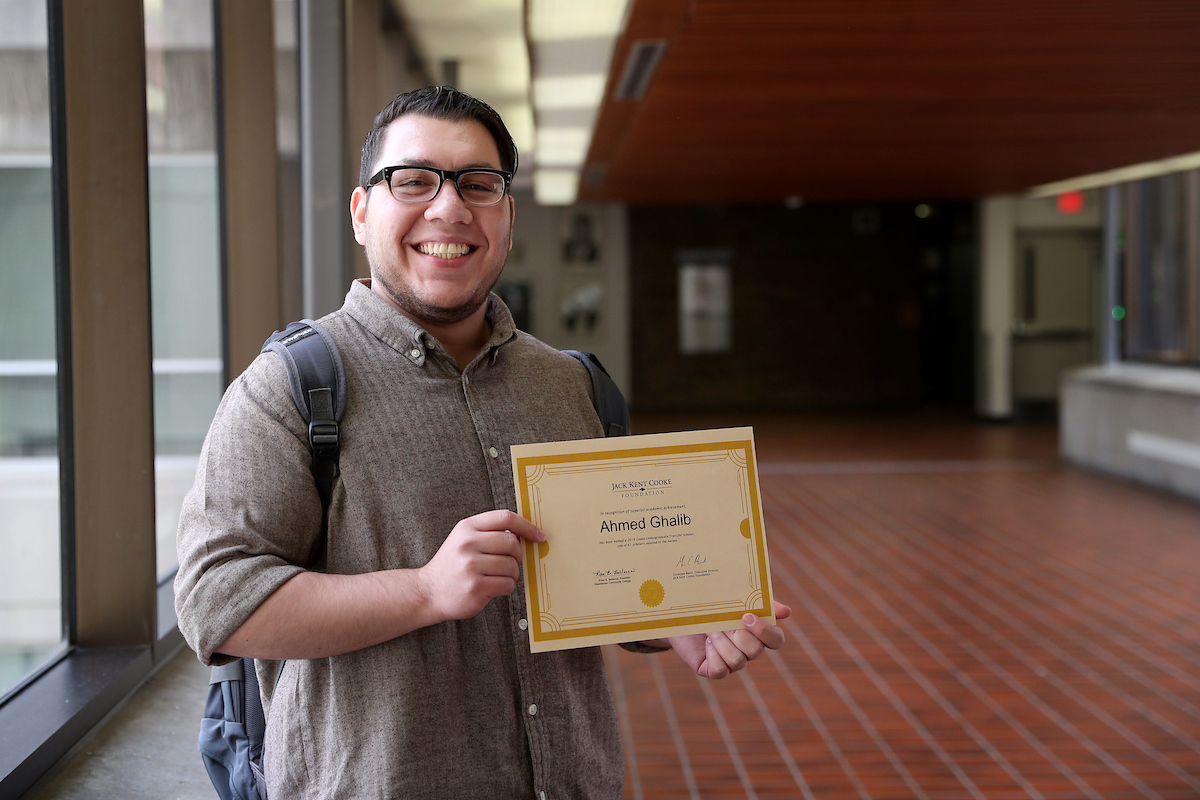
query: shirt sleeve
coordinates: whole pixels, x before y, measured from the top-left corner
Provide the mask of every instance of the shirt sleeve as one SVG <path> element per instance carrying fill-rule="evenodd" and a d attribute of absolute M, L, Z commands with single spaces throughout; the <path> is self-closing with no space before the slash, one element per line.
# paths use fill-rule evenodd
<path fill-rule="evenodd" d="M 275 353 L 262 354 L 228 389 L 219 406 L 201 452 L 195 483 L 183 502 L 177 539 L 179 567 L 175 580 L 176 608 L 181 633 L 205 665 L 226 663 L 234 659 L 214 651 L 283 583 L 314 564 L 322 534 L 322 508 L 310 470 L 311 457 L 306 442 L 306 427 L 289 394 L 285 367 Z"/>

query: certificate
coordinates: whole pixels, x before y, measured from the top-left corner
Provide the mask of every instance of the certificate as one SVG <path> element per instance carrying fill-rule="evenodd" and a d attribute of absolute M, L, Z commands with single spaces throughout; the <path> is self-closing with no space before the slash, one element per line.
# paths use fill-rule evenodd
<path fill-rule="evenodd" d="M 512 446 L 518 513 L 540 527 L 548 537 L 544 543 L 525 542 L 524 575 L 531 652 L 537 652 L 739 628 L 746 612 L 775 621 L 752 431 L 751 427 Z"/>

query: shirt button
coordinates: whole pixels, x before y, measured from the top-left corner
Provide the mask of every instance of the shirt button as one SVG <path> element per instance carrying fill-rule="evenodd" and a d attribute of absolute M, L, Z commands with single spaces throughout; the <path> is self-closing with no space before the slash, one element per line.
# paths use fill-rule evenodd
<path fill-rule="evenodd" d="M 546 795 L 545 791 L 539 791 L 539 800 L 546 800 Z"/>
<path fill-rule="evenodd" d="M 518 622 L 518 626 L 522 631 L 527 630 L 528 626 L 528 622 L 526 618 L 521 618 Z"/>
<path fill-rule="evenodd" d="M 420 357 L 421 353 L 421 349 L 415 348 L 410 351 L 411 357 L 415 359 Z"/>
<path fill-rule="evenodd" d="M 498 458 L 498 452 L 497 447 L 491 446 L 488 451 L 492 458 Z"/>
<path fill-rule="evenodd" d="M 528 708 L 528 714 L 531 716 L 535 716 L 538 712 L 538 706 L 535 704 L 530 704 Z"/>

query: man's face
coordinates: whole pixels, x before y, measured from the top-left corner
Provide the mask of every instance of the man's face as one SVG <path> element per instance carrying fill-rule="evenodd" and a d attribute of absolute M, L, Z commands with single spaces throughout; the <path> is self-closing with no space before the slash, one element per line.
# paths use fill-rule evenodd
<path fill-rule="evenodd" d="M 418 321 L 446 326 L 465 320 L 481 308 L 500 274 L 510 249 L 514 209 L 510 196 L 493 206 L 474 206 L 465 204 L 451 181 L 447 181 L 433 200 L 419 203 L 398 202 L 383 182 L 368 189 L 356 188 L 350 202 L 356 241 L 365 247 L 375 290 Z M 502 168 L 496 143 L 485 127 L 474 120 L 452 122 L 411 114 L 399 118 L 388 127 L 374 172 L 386 166 L 406 164 L 452 170 L 474 167 Z"/>

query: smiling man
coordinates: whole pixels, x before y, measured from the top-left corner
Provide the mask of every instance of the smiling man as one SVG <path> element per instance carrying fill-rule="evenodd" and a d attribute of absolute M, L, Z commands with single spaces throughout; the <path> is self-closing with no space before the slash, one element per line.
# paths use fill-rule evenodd
<path fill-rule="evenodd" d="M 496 138 L 478 120 L 437 118 L 410 111 L 389 122 L 388 118 L 407 106 L 395 103 L 384 112 L 365 144 L 359 186 L 353 193 L 350 205 L 356 240 L 365 247 L 372 274 L 372 290 L 400 312 L 421 323 L 444 344 L 449 340 L 465 348 L 463 356 L 473 356 L 482 345 L 488 294 L 501 273 L 510 248 L 515 206 L 508 189 L 515 167 L 516 149 L 507 141 L 508 158 L 501 159 Z M 476 340 L 459 341 L 460 332 L 470 332 Z M 451 180 L 452 188 L 442 191 L 445 180 Z M 371 204 L 372 193 L 385 196 Z"/>
<path fill-rule="evenodd" d="M 601 436 L 586 370 L 572 358 L 515 329 L 507 307 L 491 292 L 510 248 L 515 206 L 509 190 L 518 155 L 504 124 L 490 107 L 463 93 L 442 86 L 401 95 L 379 114 L 364 146 L 361 176 L 349 204 L 355 236 L 366 250 L 372 278 L 352 285 L 342 309 L 320 320 L 341 351 L 347 389 L 339 472 L 325 519 L 310 471 L 306 427 L 290 396 L 286 371 L 274 352 L 262 355 L 228 388 L 206 440 L 196 481 L 181 514 L 176 602 L 181 631 L 204 663 L 219 664 L 240 656 L 256 658 L 268 717 L 264 764 L 269 795 L 278 798 L 617 798 L 622 794 L 623 764 L 618 729 L 601 656 L 596 648 L 530 654 L 520 574 L 523 540 L 544 542 L 545 534 L 517 515 L 508 449 L 514 444 Z M 783 641 L 782 631 L 756 618 L 740 630 L 626 645 L 633 650 L 673 650 L 700 676 L 722 678 Z"/>

